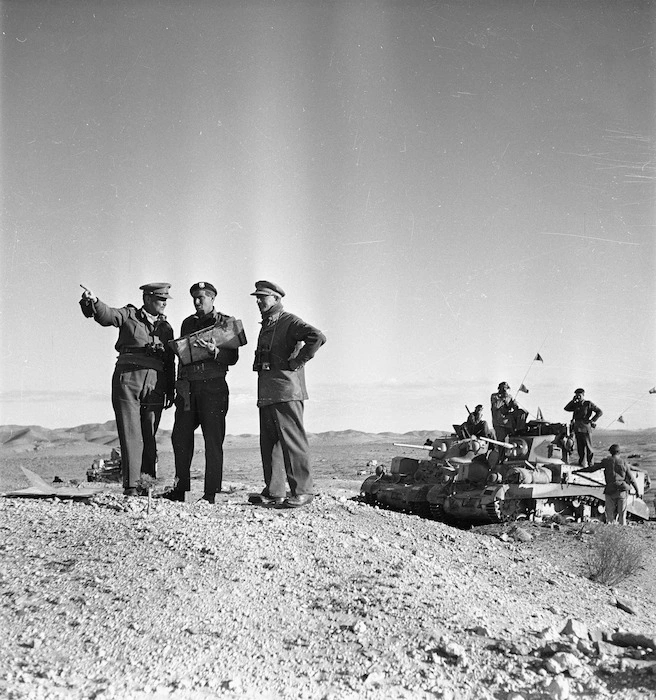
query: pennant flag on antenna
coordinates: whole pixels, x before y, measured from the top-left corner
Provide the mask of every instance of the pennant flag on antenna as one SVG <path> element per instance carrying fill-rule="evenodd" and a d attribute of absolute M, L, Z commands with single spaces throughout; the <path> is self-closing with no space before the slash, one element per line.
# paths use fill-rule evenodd
<path fill-rule="evenodd" d="M 539 406 L 537 409 L 536 419 L 539 421 L 543 421 L 544 420 L 542 412 Z"/>
<path fill-rule="evenodd" d="M 544 362 L 543 361 L 543 359 L 539 353 L 537 353 L 534 359 L 534 361 Z"/>
<path fill-rule="evenodd" d="M 519 388 L 518 391 L 526 393 L 529 393 L 528 387 L 527 389 L 523 383 L 522 383 Z"/>
<path fill-rule="evenodd" d="M 649 390 L 649 394 L 656 394 L 656 387 L 654 387 Z"/>
<path fill-rule="evenodd" d="M 620 423 L 624 424 L 625 422 L 623 416 L 619 416 L 619 418 L 617 419 L 619 423 Z"/>

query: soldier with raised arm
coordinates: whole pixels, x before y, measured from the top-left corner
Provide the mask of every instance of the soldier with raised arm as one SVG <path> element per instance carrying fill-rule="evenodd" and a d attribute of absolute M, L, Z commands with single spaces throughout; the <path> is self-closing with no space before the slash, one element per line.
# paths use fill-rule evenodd
<path fill-rule="evenodd" d="M 594 456 L 592 448 L 591 431 L 596 428 L 596 422 L 603 415 L 603 411 L 591 401 L 585 399 L 585 392 L 583 388 L 577 388 L 574 393 L 574 397 L 564 408 L 564 410 L 573 413 L 572 420 L 572 426 L 576 441 L 579 458 L 578 464 L 583 467 L 592 465 Z"/>
<path fill-rule="evenodd" d="M 115 346 L 118 356 L 112 380 L 112 403 L 115 414 L 120 445 L 124 492 L 128 496 L 137 495 L 137 487 L 142 473 L 155 478 L 157 461 L 156 434 L 163 409 L 172 406 L 174 398 L 174 383 L 175 363 L 174 354 L 168 344 L 173 338 L 173 331 L 164 314 L 171 284 L 166 283 L 151 283 L 141 286 L 143 303 L 140 309 L 131 304 L 118 308 L 111 307 L 103 302 L 90 290 L 85 288 L 80 303 L 84 315 L 92 318 L 102 326 L 113 326 L 119 329 L 118 339 Z"/>

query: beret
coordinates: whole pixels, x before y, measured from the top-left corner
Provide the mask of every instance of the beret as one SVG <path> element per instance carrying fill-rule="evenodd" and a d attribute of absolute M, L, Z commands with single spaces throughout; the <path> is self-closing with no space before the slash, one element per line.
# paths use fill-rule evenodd
<path fill-rule="evenodd" d="M 584 394 L 585 392 L 586 391 L 582 388 L 577 388 L 574 393 L 577 394 Z"/>
<path fill-rule="evenodd" d="M 157 282 L 153 283 L 150 283 L 140 286 L 140 288 L 146 295 L 157 296 L 167 298 L 172 298 L 169 293 L 169 290 L 171 286 L 169 283 Z"/>
<path fill-rule="evenodd" d="M 212 292 L 216 297 L 217 293 L 216 288 L 212 284 L 208 282 L 201 281 L 196 283 L 191 287 L 189 291 L 191 295 L 195 294 L 195 293 L 203 290 Z"/>
<path fill-rule="evenodd" d="M 252 296 L 256 296 L 261 295 L 265 296 L 273 294 L 276 294 L 282 297 L 286 296 L 284 290 L 278 285 L 272 282 L 264 280 L 260 280 L 255 283 L 255 292 L 251 293 Z"/>

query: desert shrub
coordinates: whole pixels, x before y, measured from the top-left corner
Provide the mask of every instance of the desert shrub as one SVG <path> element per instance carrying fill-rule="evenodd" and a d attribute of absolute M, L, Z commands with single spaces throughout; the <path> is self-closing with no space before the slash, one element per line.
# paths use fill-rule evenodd
<path fill-rule="evenodd" d="M 647 549 L 645 545 L 633 531 L 631 527 L 615 525 L 604 525 L 597 528 L 589 550 L 586 562 L 588 576 L 591 580 L 611 586 L 623 581 L 642 567 L 647 555 Z"/>

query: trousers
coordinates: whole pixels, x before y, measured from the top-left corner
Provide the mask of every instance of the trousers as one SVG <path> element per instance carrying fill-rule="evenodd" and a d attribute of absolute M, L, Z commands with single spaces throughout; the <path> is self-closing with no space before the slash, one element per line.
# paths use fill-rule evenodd
<path fill-rule="evenodd" d="M 628 495 L 626 491 L 613 494 L 605 494 L 605 514 L 607 523 L 618 523 L 625 526 L 627 522 L 627 515 Z"/>
<path fill-rule="evenodd" d="M 165 400 L 165 374 L 156 370 L 123 365 L 116 367 L 112 380 L 112 403 L 116 419 L 118 435 L 121 448 L 121 460 L 124 488 L 136 488 L 142 472 L 155 478 L 157 459 L 156 436 Z"/>
<path fill-rule="evenodd" d="M 304 403 L 298 400 L 261 406 L 259 410 L 260 424 L 260 447 L 266 490 L 271 497 L 285 497 L 287 480 L 292 495 L 313 494 L 314 487 L 310 464 L 309 446 L 303 423 Z"/>
<path fill-rule="evenodd" d="M 194 452 L 194 433 L 197 427 L 201 427 L 205 445 L 205 463 L 204 494 L 220 493 L 222 487 L 223 467 L 223 445 L 226 429 L 226 417 L 229 405 L 229 391 L 225 376 L 204 380 L 190 381 L 188 409 L 182 396 L 177 396 L 174 425 L 171 437 L 174 454 L 176 478 L 176 488 L 181 491 L 190 491 L 190 470 Z"/>
<path fill-rule="evenodd" d="M 588 432 L 576 432 L 575 435 L 580 466 L 588 466 L 593 464 L 593 456 L 591 434 Z"/>

